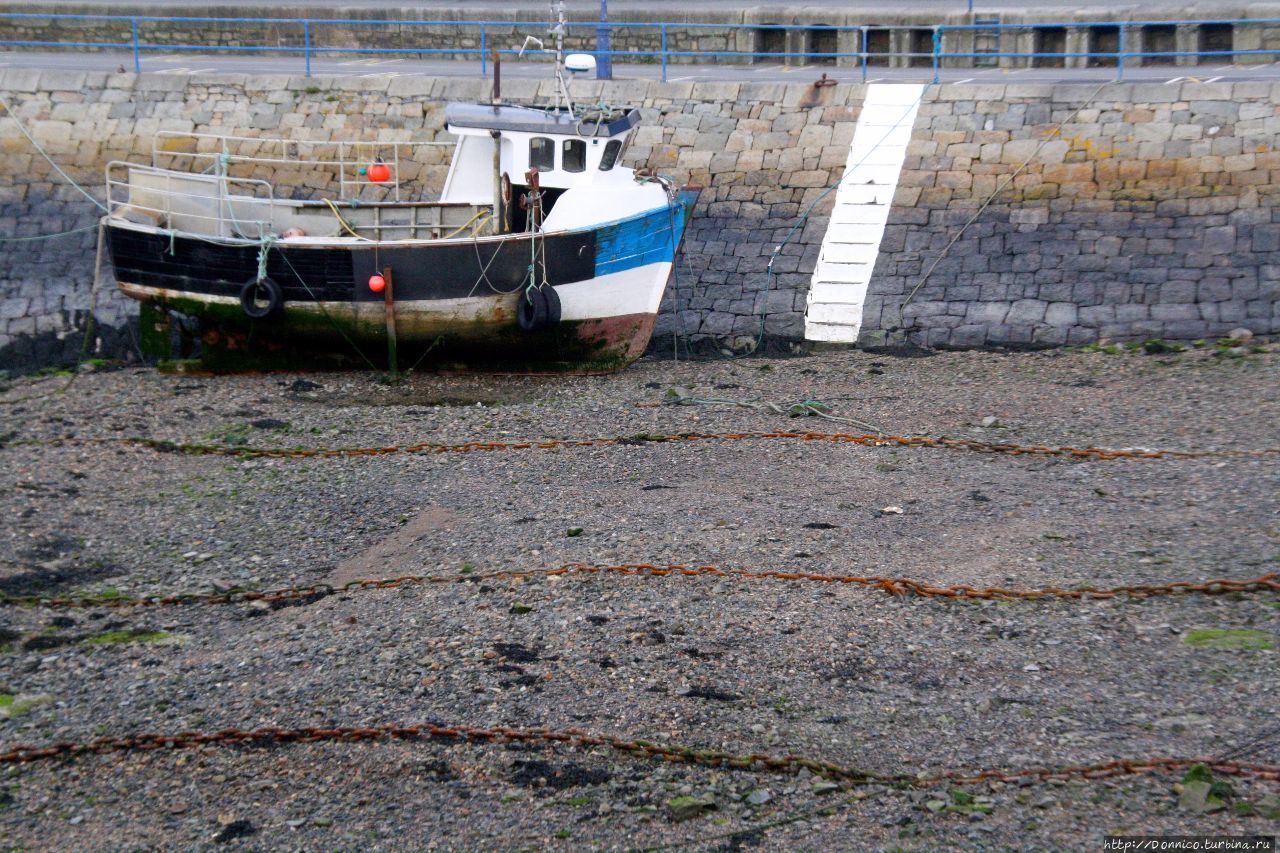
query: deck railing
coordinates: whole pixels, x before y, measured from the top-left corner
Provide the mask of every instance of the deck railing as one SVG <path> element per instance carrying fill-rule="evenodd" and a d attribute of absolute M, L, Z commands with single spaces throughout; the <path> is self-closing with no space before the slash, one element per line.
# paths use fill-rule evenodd
<path fill-rule="evenodd" d="M 671 64 L 701 62 L 748 64 L 767 62 L 856 68 L 863 80 L 877 64 L 930 69 L 935 83 L 949 70 L 989 66 L 1114 67 L 1117 80 L 1136 65 L 1271 62 L 1280 56 L 1280 36 L 1271 37 L 1280 19 L 1204 19 L 1011 23 L 973 18 L 972 24 L 898 25 L 739 24 L 699 22 L 570 22 L 569 39 L 573 51 L 595 54 L 603 67 L 615 62 L 659 65 L 663 81 Z M 516 59 L 524 34 L 537 32 L 546 24 L 535 21 L 491 21 L 325 19 L 0 13 L 0 28 L 42 29 L 63 37 L 0 39 L 0 47 L 128 51 L 135 71 L 142 71 L 143 55 L 155 53 L 299 56 L 305 75 L 311 76 L 316 59 L 339 57 L 406 57 L 478 60 L 482 76 L 487 76 L 492 53 Z M 187 28 L 236 29 L 230 38 L 202 42 L 180 38 Z M 269 34 L 274 43 L 245 44 L 245 26 Z M 601 51 L 592 49 L 604 29 L 609 34 L 604 43 L 631 47 Z M 714 41 L 726 49 L 702 49 L 702 43 Z"/>
<path fill-rule="evenodd" d="M 273 232 L 275 197 L 271 184 L 262 180 L 215 175 L 187 174 L 121 161 L 112 161 L 106 165 L 105 176 L 109 215 L 131 218 L 167 229 L 223 239 L 229 238 L 256 241 Z"/>
<path fill-rule="evenodd" d="M 153 139 L 152 166 L 211 172 L 237 165 L 307 167 L 336 172 L 341 200 L 358 198 L 364 187 L 388 188 L 393 201 L 400 202 L 402 160 L 414 161 L 413 151 L 427 148 L 454 148 L 454 141 L 371 141 L 317 140 L 240 136 L 179 131 L 159 131 Z M 390 177 L 379 182 L 367 175 L 368 166 L 379 161 L 388 167 Z M 254 149 L 252 153 L 244 153 L 249 146 Z"/>

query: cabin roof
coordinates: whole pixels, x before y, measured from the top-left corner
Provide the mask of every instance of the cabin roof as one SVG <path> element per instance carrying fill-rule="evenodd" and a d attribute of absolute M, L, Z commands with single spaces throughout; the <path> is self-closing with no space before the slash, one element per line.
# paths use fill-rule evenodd
<path fill-rule="evenodd" d="M 602 122 L 596 132 L 596 118 L 580 119 L 565 113 L 537 107 L 512 105 L 464 104 L 449 104 L 446 108 L 445 120 L 448 126 L 559 135 L 578 135 L 581 121 L 583 134 L 612 137 L 630 129 L 640 122 L 639 110 L 631 109 L 613 113 L 608 121 Z"/>

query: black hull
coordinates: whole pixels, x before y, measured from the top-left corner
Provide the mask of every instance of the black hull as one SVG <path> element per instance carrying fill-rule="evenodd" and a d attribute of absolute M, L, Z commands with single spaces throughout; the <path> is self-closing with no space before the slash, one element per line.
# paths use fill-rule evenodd
<path fill-rule="evenodd" d="M 521 233 L 506 239 L 374 248 L 372 244 L 349 247 L 268 247 L 265 273 L 280 286 L 286 302 L 381 302 L 383 297 L 367 288 L 370 276 L 388 266 L 393 269 L 395 297 L 399 301 L 456 299 L 517 290 L 529 277 L 531 238 Z M 233 245 L 185 236 L 143 232 L 107 224 L 108 244 L 118 281 L 192 295 L 238 297 L 243 284 L 258 277 L 260 248 L 257 244 Z M 539 254 L 545 245 L 546 280 L 553 286 L 591 279 L 596 275 L 596 232 L 586 231 L 538 237 Z"/>

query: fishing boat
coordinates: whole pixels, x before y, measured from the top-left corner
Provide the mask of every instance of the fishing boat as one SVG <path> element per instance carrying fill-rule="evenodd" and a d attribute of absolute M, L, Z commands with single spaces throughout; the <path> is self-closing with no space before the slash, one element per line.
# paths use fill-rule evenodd
<path fill-rule="evenodd" d="M 159 355 L 168 355 L 183 329 L 208 366 L 267 367 L 280 361 L 313 366 L 388 362 L 392 370 L 414 358 L 454 366 L 495 365 L 502 369 L 618 369 L 645 352 L 687 222 L 700 190 L 622 165 L 640 115 L 637 109 L 576 106 L 570 96 L 571 75 L 595 67 L 591 55 L 564 56 L 557 36 L 554 103 L 536 106 L 503 103 L 497 68 L 490 103 L 447 104 L 444 125 L 452 140 L 415 143 L 317 142 L 183 133 L 158 134 L 150 164 L 114 162 L 107 166 L 108 213 L 104 219 L 106 243 L 122 293 L 143 303 L 142 336 Z M 439 198 L 424 199 L 414 180 L 444 145 L 452 152 Z"/>

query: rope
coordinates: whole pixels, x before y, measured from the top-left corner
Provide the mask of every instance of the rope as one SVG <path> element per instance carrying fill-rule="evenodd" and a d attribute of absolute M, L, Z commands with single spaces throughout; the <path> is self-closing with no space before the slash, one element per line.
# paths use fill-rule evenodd
<path fill-rule="evenodd" d="M 368 239 L 358 234 L 348 223 L 341 214 L 336 205 L 328 198 L 323 198 L 324 203 L 328 206 L 343 228 L 353 237 L 360 240 L 368 241 Z"/>
<path fill-rule="evenodd" d="M 23 135 L 36 149 L 40 154 L 65 181 L 78 191 L 104 213 L 109 213 L 108 208 L 73 179 L 61 168 L 30 134 L 24 125 L 16 116 L 11 105 L 0 95 L 0 105 L 8 116 L 12 120 Z"/>
<path fill-rule="evenodd" d="M 257 281 L 260 282 L 267 278 L 267 268 L 269 252 L 277 239 L 274 234 L 266 233 L 260 239 L 257 257 Z M 227 209 L 230 210 L 230 204 Z"/>
<path fill-rule="evenodd" d="M 80 375 L 79 367 L 83 364 L 88 353 L 95 324 L 95 316 L 105 242 L 105 216 L 97 224 L 88 227 L 99 229 L 96 244 L 94 275 L 90 290 L 89 306 L 79 356 L 72 374 L 63 385 L 51 391 L 12 399 L 0 400 L 0 405 L 11 405 L 49 397 L 68 391 Z M 76 229 L 82 231 L 88 229 Z"/>
<path fill-rule="evenodd" d="M 481 220 L 472 231 L 471 236 L 475 237 L 481 228 L 487 223 L 484 221 L 492 216 L 490 211 L 482 209 L 475 214 L 468 221 L 440 239 L 451 239 L 466 229 L 478 220 Z"/>
<path fill-rule="evenodd" d="M 1097 97 L 1106 86 L 1110 85 L 1113 81 L 1103 81 L 1087 100 L 1066 119 L 1058 124 L 1055 130 L 1044 138 L 1027 159 L 1013 172 L 1006 177 L 962 226 L 933 261 L 920 280 L 908 294 L 899 310 L 899 323 L 903 322 L 906 307 L 910 304 L 916 294 L 930 278 L 936 268 L 969 227 L 975 222 L 993 201 L 1030 163 L 1039 153 L 1048 142 L 1060 137 L 1063 127 L 1070 122 Z M 905 326 L 899 325 L 890 330 L 905 329 Z"/>
<path fill-rule="evenodd" d="M 893 124 L 880 140 L 868 150 L 858 162 L 843 173 L 838 180 L 829 186 L 813 200 L 792 226 L 771 254 L 766 269 L 766 287 L 764 291 L 766 304 L 768 295 L 772 291 L 774 278 L 773 265 L 783 249 L 799 229 L 805 224 L 815 208 L 825 197 L 835 190 L 874 153 L 889 137 L 904 119 L 914 111 L 922 101 L 929 87 L 927 85 L 921 92 L 920 96 L 910 105 L 899 120 Z M 766 322 L 766 306 L 762 305 L 760 316 L 760 327 L 755 348 L 751 352 L 758 351 L 763 342 Z"/>
<path fill-rule="evenodd" d="M 378 368 L 366 355 L 363 351 L 346 333 L 338 322 L 331 317 L 323 303 L 292 264 L 285 252 L 281 251 L 277 254 L 288 267 L 298 281 L 312 299 L 322 315 L 370 368 L 376 372 Z"/>
<path fill-rule="evenodd" d="M 36 241 L 59 238 L 76 234 L 84 233 L 99 228 L 99 223 L 93 224 L 66 231 L 48 234 L 20 237 L 0 237 L 0 242 L 21 242 Z"/>

